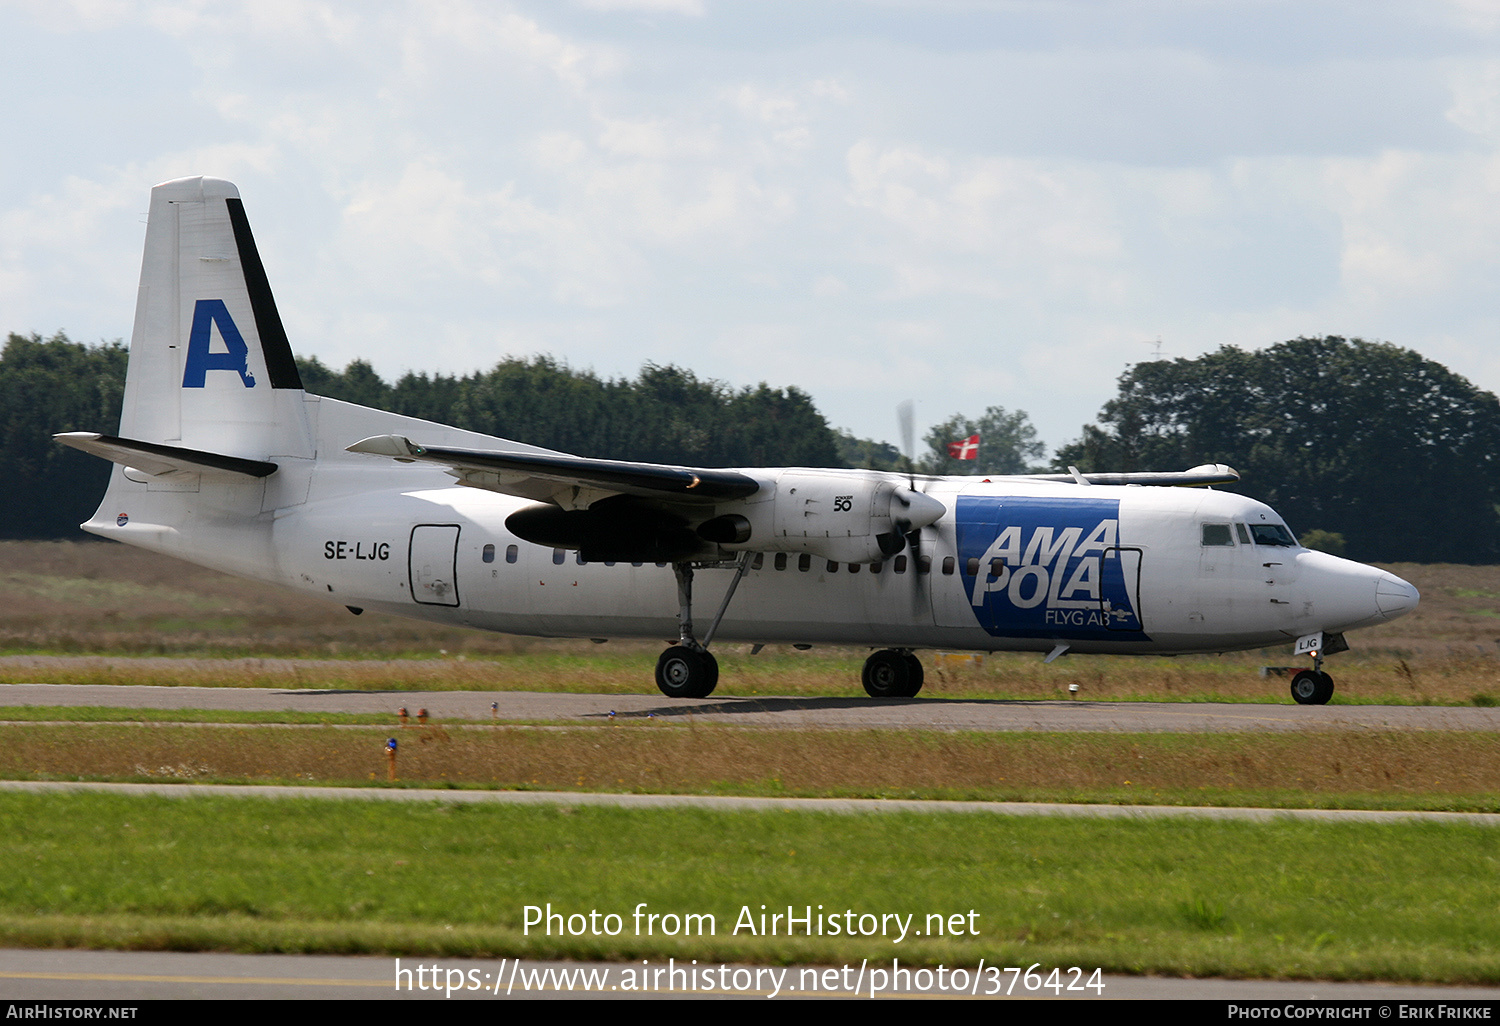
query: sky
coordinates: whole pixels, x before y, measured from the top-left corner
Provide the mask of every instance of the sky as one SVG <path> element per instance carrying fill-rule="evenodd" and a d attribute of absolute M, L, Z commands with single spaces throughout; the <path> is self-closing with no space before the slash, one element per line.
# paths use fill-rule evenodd
<path fill-rule="evenodd" d="M 362 357 L 389 381 L 408 371 L 468 374 L 511 356 L 547 355 L 606 377 L 634 376 L 645 363 L 675 364 L 737 387 L 764 383 L 805 390 L 835 427 L 894 442 L 897 403 L 914 400 L 919 427 L 996 405 L 1026 411 L 1050 448 L 1078 438 L 1133 363 L 1334 333 L 1408 346 L 1494 392 L 1500 380 L 1500 0 L 1093 0 L 350 0 L 0 0 L 0 333 L 65 332 L 79 342 L 129 338 L 150 186 L 201 173 L 237 183 L 295 351 L 336 367 Z"/>

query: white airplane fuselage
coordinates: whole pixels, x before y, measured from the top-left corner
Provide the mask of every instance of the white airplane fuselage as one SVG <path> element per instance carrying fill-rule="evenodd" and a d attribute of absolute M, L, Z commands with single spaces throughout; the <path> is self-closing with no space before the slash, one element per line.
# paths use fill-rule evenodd
<path fill-rule="evenodd" d="M 116 463 L 105 500 L 85 530 L 238 575 L 281 584 L 342 605 L 497 631 L 543 636 L 680 639 L 658 665 L 658 685 L 669 695 L 711 692 L 718 672 L 692 626 L 712 620 L 715 641 L 870 646 L 865 685 L 872 695 L 910 696 L 922 683 L 913 649 L 1144 654 L 1218 652 L 1303 640 L 1320 666 L 1323 635 L 1379 624 L 1415 608 L 1417 590 L 1385 571 L 1299 547 L 1275 511 L 1251 498 L 1212 489 L 1090 483 L 1074 471 L 1065 482 L 1025 478 L 916 477 L 872 471 L 790 468 L 725 471 L 593 460 L 306 394 L 235 187 L 222 180 L 192 177 L 154 188 L 119 436 L 74 432 L 58 439 Z M 1319 671 L 1292 690 L 1298 701 L 1326 702 L 1333 682 Z M 1149 479 L 1205 480 L 1196 470 Z"/>
<path fill-rule="evenodd" d="M 1315 631 L 1338 633 L 1390 620 L 1416 606 L 1416 589 L 1388 572 L 1300 547 L 1246 543 L 1240 526 L 1282 523 L 1268 506 L 1237 494 L 1205 489 L 1099 486 L 953 477 L 918 480 L 919 488 L 948 508 L 942 518 L 922 531 L 919 554 L 931 559 L 926 573 L 911 551 L 874 563 L 850 563 L 794 552 L 758 552 L 716 632 L 719 640 L 995 651 L 1048 651 L 1063 643 L 1074 653 L 1177 653 L 1229 651 L 1284 643 Z M 489 630 L 537 636 L 670 639 L 677 634 L 676 581 L 666 563 L 582 562 L 577 551 L 532 544 L 506 530 L 505 518 L 533 502 L 459 484 L 435 466 L 401 466 L 342 451 L 352 441 L 382 427 L 449 444 L 495 444 L 500 440 L 307 395 L 303 407 L 318 439 L 316 460 L 283 460 L 278 474 L 262 480 L 196 481 L 194 492 L 156 490 L 117 471 L 110 499 L 85 529 L 236 574 L 288 586 L 343 605 Z M 734 574 L 730 568 L 698 573 L 697 608 L 712 613 Z M 780 469 L 742 469 L 774 496 Z M 1231 544 L 1203 545 L 1204 524 L 1226 525 Z M 757 543 L 723 547 L 726 562 Z M 823 470 L 820 475 L 866 477 L 868 472 Z"/>

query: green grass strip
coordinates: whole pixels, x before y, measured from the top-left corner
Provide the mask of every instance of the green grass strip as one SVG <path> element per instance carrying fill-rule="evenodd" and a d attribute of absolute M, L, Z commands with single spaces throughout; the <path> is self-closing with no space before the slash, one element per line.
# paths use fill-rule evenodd
<path fill-rule="evenodd" d="M 11 871 L 0 877 L 0 944 L 625 959 L 666 957 L 806 964 L 899 958 L 912 964 L 1082 966 L 1111 972 L 1500 984 L 1500 830 L 1456 824 L 1362 824 L 1056 820 L 962 815 L 851 815 L 387 803 L 0 793 L 0 832 Z M 770 912 L 912 915 L 917 930 L 933 915 L 962 915 L 978 936 L 839 937 L 734 932 L 746 908 L 758 924 L 761 904 Z M 550 904 L 556 912 L 621 916 L 619 936 L 570 936 L 523 930 L 524 906 Z M 713 935 L 686 937 L 635 932 L 631 913 L 643 902 L 647 912 L 714 916 Z"/>

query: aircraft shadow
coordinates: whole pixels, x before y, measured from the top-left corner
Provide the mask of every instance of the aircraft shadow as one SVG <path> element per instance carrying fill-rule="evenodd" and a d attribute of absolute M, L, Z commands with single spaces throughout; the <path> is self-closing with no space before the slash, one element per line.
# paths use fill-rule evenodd
<path fill-rule="evenodd" d="M 727 698 L 720 700 L 690 705 L 665 705 L 648 709 L 584 714 L 583 719 L 600 719 L 687 718 L 706 715 L 780 714 L 855 709 L 867 710 L 909 706 L 925 707 L 970 705 L 997 706 L 1035 705 L 1040 703 L 1021 700 L 912 698 L 877 699 L 856 697 L 801 698 L 797 697 Z"/>

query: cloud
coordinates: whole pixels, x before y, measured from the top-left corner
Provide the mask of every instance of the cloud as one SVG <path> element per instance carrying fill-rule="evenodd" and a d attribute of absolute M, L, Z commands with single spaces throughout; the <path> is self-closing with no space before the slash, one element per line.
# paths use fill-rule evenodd
<path fill-rule="evenodd" d="M 629 11 L 645 13 L 672 13 L 701 18 L 704 14 L 702 0 L 575 0 L 582 8 L 606 12 Z"/>
<path fill-rule="evenodd" d="M 743 384 L 768 377 L 808 387 L 840 425 L 889 433 L 889 407 L 911 392 L 937 415 L 996 404 L 1028 409 L 1054 441 L 1096 412 L 1125 363 L 1146 358 L 1158 334 L 1169 354 L 1188 357 L 1221 344 L 1266 345 L 1305 331 L 1371 335 L 1440 352 L 1490 388 L 1500 387 L 1491 283 L 1500 272 L 1500 8 L 1475 0 L 1415 11 L 1389 4 L 1353 16 L 1337 4 L 1109 4 L 1085 18 L 1066 3 L 799 3 L 775 20 L 756 5 L 661 2 L 170 0 L 17 0 L 0 4 L 0 28 L 16 56 L 0 74 L 13 97 L 0 180 L 0 300 L 17 330 L 126 334 L 147 188 L 162 179 L 203 172 L 238 180 L 298 348 L 338 363 L 363 355 L 382 369 L 469 370 L 533 346 L 607 373 L 633 373 L 642 359 L 677 360 Z M 976 353 L 974 369 L 955 374 L 953 353 Z"/>

